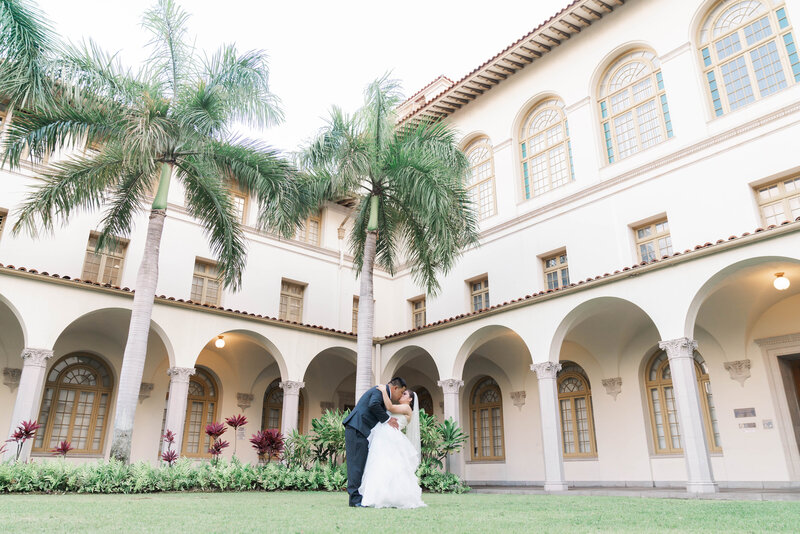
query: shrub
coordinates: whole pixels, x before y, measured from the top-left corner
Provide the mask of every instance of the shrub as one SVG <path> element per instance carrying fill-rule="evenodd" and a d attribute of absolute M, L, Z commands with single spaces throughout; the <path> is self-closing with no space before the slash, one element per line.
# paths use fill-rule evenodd
<path fill-rule="evenodd" d="M 314 460 L 314 454 L 312 441 L 310 435 L 300 434 L 295 428 L 284 441 L 284 447 L 283 458 L 288 467 L 299 467 L 308 468 Z"/>
<path fill-rule="evenodd" d="M 317 459 L 323 462 L 329 461 L 335 465 L 338 457 L 345 455 L 345 430 L 342 422 L 350 411 L 341 412 L 338 410 L 328 410 L 319 418 L 313 419 L 311 423 L 314 435 L 312 441 Z"/>
<path fill-rule="evenodd" d="M 315 463 L 309 468 L 297 467 L 291 468 L 278 462 L 262 465 L 253 465 L 241 462 L 236 458 L 229 462 L 221 460 L 215 464 L 207 462 L 198 463 L 184 457 L 170 466 L 164 465 L 154 466 L 144 462 L 127 465 L 115 460 L 77 465 L 59 461 L 47 461 L 30 463 L 8 462 L 0 463 L 0 493 L 26 493 L 30 492 L 53 493 L 149 493 L 167 491 L 185 491 L 316 490 L 339 491 L 346 487 L 346 468 L 341 465 L 337 466 Z"/>

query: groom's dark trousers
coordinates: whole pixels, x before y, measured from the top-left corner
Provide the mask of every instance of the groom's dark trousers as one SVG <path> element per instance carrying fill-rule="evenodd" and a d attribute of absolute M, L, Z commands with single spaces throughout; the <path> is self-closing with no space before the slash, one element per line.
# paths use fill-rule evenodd
<path fill-rule="evenodd" d="M 361 396 L 356 406 L 344 420 L 345 432 L 347 472 L 348 480 L 347 490 L 349 495 L 349 506 L 355 506 L 361 503 L 362 497 L 358 490 L 361 484 L 363 473 L 367 458 L 368 450 L 368 442 L 367 438 L 374 426 L 380 422 L 384 422 L 389 419 L 383 400 L 382 394 L 378 389 L 373 387 Z M 387 393 L 391 393 L 388 386 Z"/>

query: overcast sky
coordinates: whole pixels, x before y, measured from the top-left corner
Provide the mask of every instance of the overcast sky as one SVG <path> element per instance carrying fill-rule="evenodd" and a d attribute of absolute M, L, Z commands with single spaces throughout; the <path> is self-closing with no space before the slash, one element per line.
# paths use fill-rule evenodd
<path fill-rule="evenodd" d="M 272 145 L 286 151 L 294 150 L 318 130 L 332 105 L 336 104 L 348 111 L 356 110 L 362 101 L 363 88 L 371 81 L 388 71 L 401 80 L 405 95 L 409 96 L 441 74 L 456 81 L 564 7 L 569 0 L 521 0 L 465 1 L 408 0 L 390 3 L 377 0 L 302 0 L 280 2 L 245 0 L 185 0 L 179 4 L 191 15 L 189 26 L 199 48 L 212 53 L 220 44 L 235 42 L 240 50 L 263 49 L 269 54 L 272 90 L 282 101 L 286 119 L 284 124 L 258 134 Z M 125 63 L 135 66 L 147 56 L 143 48 L 148 39 L 140 26 L 141 14 L 153 2 L 145 0 L 37 0 L 61 35 L 75 42 L 90 36 L 108 51 L 119 52 Z"/>

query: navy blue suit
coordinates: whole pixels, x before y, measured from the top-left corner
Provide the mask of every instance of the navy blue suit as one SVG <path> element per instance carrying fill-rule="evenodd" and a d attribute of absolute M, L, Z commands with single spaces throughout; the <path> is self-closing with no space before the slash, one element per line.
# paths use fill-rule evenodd
<path fill-rule="evenodd" d="M 389 419 L 384 403 L 382 394 L 378 389 L 373 387 L 362 395 L 357 404 L 348 416 L 344 419 L 346 446 L 349 505 L 354 506 L 361 503 L 362 497 L 358 490 L 361 484 L 363 473 L 367 458 L 368 450 L 368 442 L 367 438 L 374 426 Z M 386 386 L 387 394 L 390 394 L 390 388 Z"/>

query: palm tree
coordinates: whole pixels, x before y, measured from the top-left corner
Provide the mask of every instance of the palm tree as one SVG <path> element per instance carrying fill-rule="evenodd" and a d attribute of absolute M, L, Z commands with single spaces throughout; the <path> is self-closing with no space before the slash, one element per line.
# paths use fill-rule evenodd
<path fill-rule="evenodd" d="M 476 221 L 465 184 L 469 166 L 466 158 L 458 148 L 455 132 L 441 122 L 412 124 L 396 127 L 394 110 L 401 100 L 398 83 L 386 75 L 367 86 L 363 107 L 352 117 L 334 107 L 327 124 L 303 152 L 300 159 L 310 178 L 313 193 L 317 199 L 333 200 L 348 197 L 357 198 L 356 214 L 350 239 L 356 267 L 361 276 L 357 331 L 357 353 L 356 400 L 372 385 L 373 297 L 373 270 L 375 263 L 393 274 L 400 258 L 408 262 L 415 280 L 431 294 L 438 292 L 437 274 L 448 272 L 463 249 L 477 241 Z"/>
<path fill-rule="evenodd" d="M 281 120 L 278 102 L 269 90 L 266 55 L 259 50 L 239 54 L 233 45 L 224 46 L 206 59 L 197 58 L 187 38 L 187 14 L 170 0 L 161 0 L 143 16 L 143 25 L 152 35 L 152 55 L 138 73 L 123 68 L 115 57 L 107 55 L 92 43 L 69 48 L 53 70 L 58 76 L 58 96 L 51 105 L 37 107 L 19 116 L 11 125 L 5 147 L 8 160 L 14 167 L 27 146 L 35 159 L 60 148 L 77 149 L 71 157 L 53 164 L 42 176 L 44 182 L 23 202 L 14 231 L 25 228 L 35 235 L 38 225 L 51 230 L 56 219 L 66 220 L 74 210 L 105 208 L 97 248 L 113 245 L 116 236 L 129 235 L 135 214 L 145 209 L 150 191 L 157 190 L 151 205 L 143 259 L 138 272 L 128 338 L 124 353 L 116 406 L 111 456 L 127 462 L 158 276 L 159 247 L 167 209 L 167 194 L 172 176 L 183 184 L 188 212 L 202 223 L 218 262 L 222 283 L 233 290 L 239 290 L 246 257 L 246 242 L 228 188 L 232 185 L 255 197 L 259 205 L 258 226 L 290 237 L 299 222 L 306 214 L 306 196 L 298 186 L 293 167 L 264 144 L 236 137 L 230 130 L 234 120 L 260 128 Z"/>
<path fill-rule="evenodd" d="M 5 131 L 15 109 L 39 103 L 48 103 L 52 95 L 52 84 L 46 70 L 57 48 L 57 40 L 49 22 L 34 3 L 23 0 L 0 0 L 0 101 L 7 106 L 6 121 L 0 134 Z"/>

